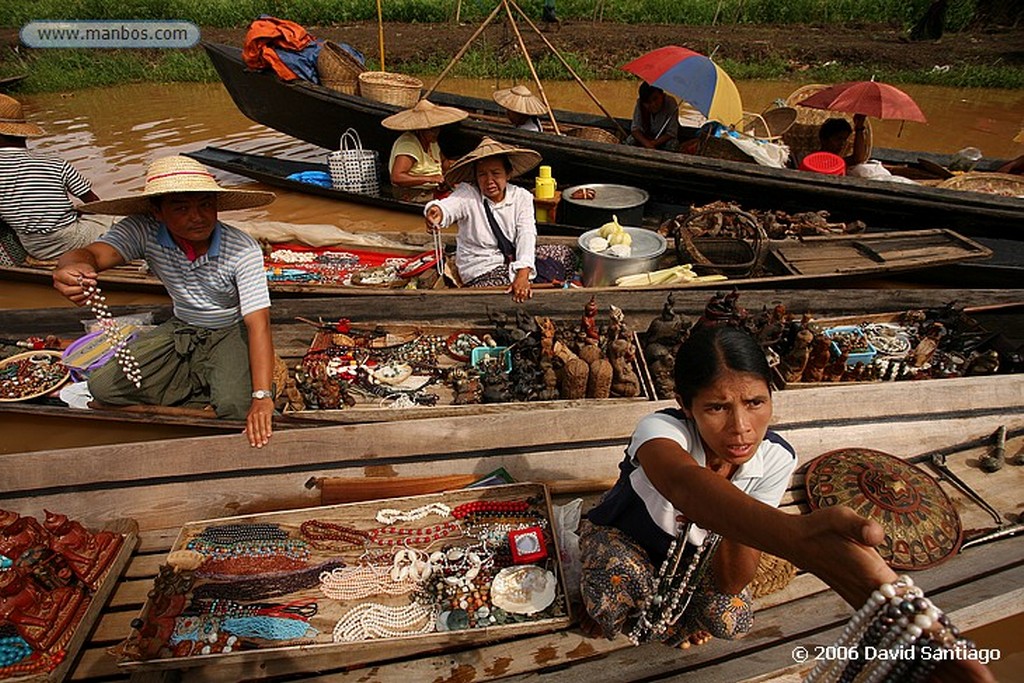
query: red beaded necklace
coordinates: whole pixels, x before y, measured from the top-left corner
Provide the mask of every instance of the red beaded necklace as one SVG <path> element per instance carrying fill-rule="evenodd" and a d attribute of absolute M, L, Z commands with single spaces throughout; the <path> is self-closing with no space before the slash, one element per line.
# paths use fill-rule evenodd
<path fill-rule="evenodd" d="M 422 545 L 429 545 L 450 535 L 461 528 L 458 521 L 451 520 L 430 527 L 420 528 L 406 528 L 391 526 L 374 529 L 368 532 L 371 539 L 375 544 L 388 546 L 401 545 L 411 546 Z"/>
<path fill-rule="evenodd" d="M 457 519 L 461 519 L 471 515 L 475 515 L 481 513 L 522 513 L 527 511 L 531 505 L 526 501 L 477 501 L 460 505 L 452 509 L 452 516 Z"/>

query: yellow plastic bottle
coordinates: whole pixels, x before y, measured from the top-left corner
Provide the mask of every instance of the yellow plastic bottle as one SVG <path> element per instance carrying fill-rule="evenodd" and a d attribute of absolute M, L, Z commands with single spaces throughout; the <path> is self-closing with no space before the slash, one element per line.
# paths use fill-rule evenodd
<path fill-rule="evenodd" d="M 555 179 L 551 177 L 551 166 L 544 165 L 539 167 L 539 173 L 535 182 L 535 198 L 541 200 L 549 200 L 554 198 L 557 185 Z M 539 222 L 548 222 L 549 218 L 549 212 L 547 206 L 536 206 L 536 220 Z"/>

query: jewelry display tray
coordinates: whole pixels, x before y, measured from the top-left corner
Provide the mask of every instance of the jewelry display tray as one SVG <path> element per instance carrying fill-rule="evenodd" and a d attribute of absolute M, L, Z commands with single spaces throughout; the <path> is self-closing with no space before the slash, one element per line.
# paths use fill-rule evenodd
<path fill-rule="evenodd" d="M 555 575 L 557 583 L 556 602 L 562 601 L 564 615 L 501 625 L 342 643 L 332 642 L 332 629 L 338 619 L 354 605 L 368 600 L 400 604 L 393 599 L 372 597 L 343 603 L 326 599 L 317 586 L 282 596 L 281 602 L 304 598 L 317 600 L 321 610 L 309 622 L 320 631 L 314 642 L 193 656 L 118 661 L 118 666 L 135 671 L 179 669 L 193 669 L 197 679 L 202 679 L 202 668 L 216 666 L 217 677 L 260 678 L 294 672 L 352 667 L 447 650 L 468 648 L 475 645 L 565 629 L 571 622 L 565 580 L 554 529 L 550 495 L 543 484 L 516 483 L 506 485 L 465 489 L 431 494 L 198 521 L 183 526 L 170 552 L 185 549 L 187 542 L 208 527 L 226 524 L 277 524 L 298 539 L 301 522 L 313 519 L 367 529 L 381 526 L 375 519 L 376 512 L 384 508 L 410 510 L 432 503 L 442 503 L 454 508 L 465 503 L 534 500 L 533 509 L 539 512 L 547 523 L 546 531 L 549 559 L 547 566 Z M 310 566 L 338 556 L 354 560 L 359 555 L 310 548 Z M 430 516 L 404 525 L 413 528 L 425 528 L 437 523 L 438 518 Z M 151 608 L 152 599 L 147 598 L 139 617 L 144 620 Z M 126 643 L 138 638 L 138 632 L 133 630 Z M 432 551 L 443 546 L 442 542 L 430 547 Z"/>
<path fill-rule="evenodd" d="M 91 595 L 85 611 L 75 626 L 71 637 L 64 649 L 66 653 L 59 665 L 49 672 L 17 675 L 6 677 L 0 677 L 0 683 L 54 683 L 65 680 L 71 672 L 80 651 L 115 590 L 121 576 L 127 566 L 138 543 L 138 527 L 134 520 L 123 519 L 106 525 L 100 530 L 114 532 L 123 536 L 122 543 L 102 578 L 97 589 Z"/>

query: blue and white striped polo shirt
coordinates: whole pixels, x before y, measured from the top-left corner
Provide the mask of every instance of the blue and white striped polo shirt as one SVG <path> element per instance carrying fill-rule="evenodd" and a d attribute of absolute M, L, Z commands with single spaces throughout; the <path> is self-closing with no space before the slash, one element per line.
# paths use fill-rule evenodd
<path fill-rule="evenodd" d="M 188 324 L 210 329 L 220 329 L 237 323 L 247 314 L 271 306 L 264 268 L 263 255 L 257 242 L 246 233 L 220 222 L 215 226 L 207 253 L 190 262 L 180 247 L 175 243 L 166 227 L 154 217 L 134 214 L 118 222 L 98 240 L 115 248 L 127 260 L 146 259 L 150 269 L 164 285 L 173 302 L 174 316 Z"/>
<path fill-rule="evenodd" d="M 21 148 L 2 147 L 0 151 L 0 216 L 15 232 L 23 234 L 43 234 L 55 232 L 73 223 L 79 216 L 67 194 L 82 197 L 91 190 L 91 184 L 73 167 L 65 161 L 57 157 Z"/>
<path fill-rule="evenodd" d="M 677 409 L 667 409 L 646 416 L 638 423 L 620 467 L 620 476 L 615 486 L 586 516 L 593 523 L 617 528 L 638 542 L 647 552 L 657 568 L 666 555 L 670 544 L 684 526 L 677 519 L 681 514 L 654 486 L 636 460 L 636 452 L 645 442 L 658 438 L 666 438 L 676 442 L 703 467 L 707 461 L 702 441 L 697 435 L 696 425 Z M 750 459 L 739 467 L 730 480 L 735 486 L 757 500 L 773 507 L 778 506 L 798 462 L 794 450 L 779 434 L 769 431 Z M 696 545 L 702 542 L 707 532 L 693 524 L 688 535 L 687 542 Z"/>

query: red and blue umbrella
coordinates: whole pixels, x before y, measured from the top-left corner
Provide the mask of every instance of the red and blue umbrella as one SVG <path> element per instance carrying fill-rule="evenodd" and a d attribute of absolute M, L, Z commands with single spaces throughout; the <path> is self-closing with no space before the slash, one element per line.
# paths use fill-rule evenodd
<path fill-rule="evenodd" d="M 621 68 L 638 76 L 649 84 L 662 89 L 684 100 L 709 119 L 728 125 L 737 125 L 743 117 L 742 101 L 736 85 L 725 71 L 706 56 L 689 49 L 677 46 L 666 46 L 652 51 L 625 65 Z"/>

